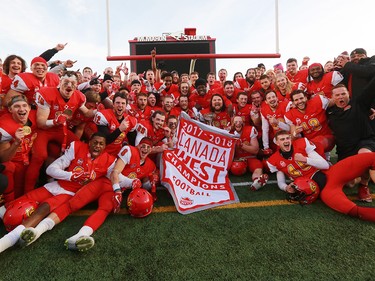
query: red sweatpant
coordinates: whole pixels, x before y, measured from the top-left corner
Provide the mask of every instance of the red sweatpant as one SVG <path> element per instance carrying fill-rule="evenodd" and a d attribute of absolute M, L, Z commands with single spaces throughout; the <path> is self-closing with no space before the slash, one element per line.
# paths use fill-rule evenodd
<path fill-rule="evenodd" d="M 64 220 L 68 215 L 80 209 L 89 203 L 98 200 L 99 205 L 97 211 L 89 217 L 87 221 L 91 222 L 90 226 L 95 230 L 103 223 L 105 219 L 112 210 L 113 206 L 112 199 L 114 194 L 113 189 L 111 183 L 109 179 L 103 177 L 88 184 L 82 187 L 69 201 L 62 205 L 54 211 L 60 219 L 60 222 Z"/>
<path fill-rule="evenodd" d="M 17 162 L 9 161 L 2 164 L 6 165 L 5 166 L 5 169 L 3 173 L 3 174 L 7 176 L 8 180 L 8 186 L 4 192 L 5 205 L 6 204 L 7 204 L 15 199 L 16 199 L 24 194 L 25 174 L 28 166 L 25 166 L 23 162 Z"/>
<path fill-rule="evenodd" d="M 353 201 L 349 200 L 343 191 L 343 186 L 350 181 L 360 176 L 369 169 L 375 169 L 375 153 L 362 153 L 343 159 L 331 167 L 327 172 L 327 183 L 321 193 L 321 199 L 325 204 L 336 211 L 358 217 L 361 219 L 375 222 L 375 208 L 357 206 Z"/>
<path fill-rule="evenodd" d="M 25 193 L 33 189 L 38 180 L 41 168 L 43 164 L 48 157 L 49 156 L 47 147 L 49 142 L 53 142 L 58 144 L 61 147 L 64 140 L 64 135 L 62 127 L 57 130 L 55 128 L 48 130 L 40 130 L 34 142 L 32 149 L 32 154 L 29 166 L 26 172 L 25 183 Z M 73 141 L 79 140 L 73 132 L 69 130 L 68 131 L 66 144 L 69 145 Z"/>

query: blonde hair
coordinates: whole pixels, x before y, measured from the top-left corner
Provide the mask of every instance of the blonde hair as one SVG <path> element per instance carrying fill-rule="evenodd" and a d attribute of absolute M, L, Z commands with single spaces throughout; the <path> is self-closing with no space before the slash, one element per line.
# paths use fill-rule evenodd
<path fill-rule="evenodd" d="M 286 80 L 286 93 L 284 94 L 290 94 L 292 91 L 292 89 L 294 85 L 294 83 L 290 81 L 288 77 L 287 77 L 285 73 L 278 73 L 277 75 L 276 73 L 275 84 L 275 89 L 280 92 L 282 93 L 281 89 L 278 87 L 277 83 L 277 79 L 281 77 L 285 78 Z"/>

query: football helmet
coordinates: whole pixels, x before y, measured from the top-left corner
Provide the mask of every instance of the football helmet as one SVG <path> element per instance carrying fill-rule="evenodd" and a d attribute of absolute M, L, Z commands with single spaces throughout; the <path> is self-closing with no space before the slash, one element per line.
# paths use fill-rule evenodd
<path fill-rule="evenodd" d="M 128 210 L 131 216 L 140 218 L 148 216 L 152 212 L 153 204 L 154 201 L 152 195 L 146 190 L 142 188 L 136 188 L 131 191 L 127 199 L 127 202 Z"/>
<path fill-rule="evenodd" d="M 247 170 L 247 163 L 246 161 L 241 159 L 242 160 L 233 160 L 232 164 L 230 168 L 230 172 L 234 175 L 237 176 L 241 176 L 245 174 Z"/>
<path fill-rule="evenodd" d="M 21 224 L 23 220 L 31 216 L 32 213 L 37 209 L 38 205 L 38 203 L 34 200 L 26 198 L 22 199 L 17 199 L 12 202 L 11 202 L 7 208 L 3 218 L 3 222 L 7 231 L 11 231 L 12 230 L 17 226 Z"/>
<path fill-rule="evenodd" d="M 317 183 L 311 179 L 303 177 L 299 177 L 293 182 L 292 186 L 296 192 L 292 193 L 288 193 L 287 198 L 288 196 L 288 201 L 293 202 L 298 202 L 302 205 L 305 205 L 310 204 L 317 200 L 318 197 L 320 192 L 320 189 Z"/>

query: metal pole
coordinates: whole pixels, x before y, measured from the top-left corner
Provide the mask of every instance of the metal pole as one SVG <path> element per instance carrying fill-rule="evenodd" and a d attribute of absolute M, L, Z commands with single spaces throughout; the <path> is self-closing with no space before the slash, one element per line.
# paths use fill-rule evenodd
<path fill-rule="evenodd" d="M 183 59 L 212 59 L 216 58 L 219 59 L 252 58 L 279 58 L 282 56 L 278 53 L 273 54 L 157 54 L 156 59 L 170 60 Z M 151 60 L 151 55 L 133 55 L 129 56 L 108 56 L 107 61 L 131 60 Z"/>
<path fill-rule="evenodd" d="M 110 54 L 111 50 L 110 41 L 110 29 L 109 12 L 109 0 L 106 0 L 106 9 L 107 25 L 107 52 L 108 56 L 112 55 Z"/>
<path fill-rule="evenodd" d="M 276 38 L 276 53 L 280 53 L 279 46 L 279 17 L 278 4 L 278 0 L 275 0 L 275 22 Z"/>

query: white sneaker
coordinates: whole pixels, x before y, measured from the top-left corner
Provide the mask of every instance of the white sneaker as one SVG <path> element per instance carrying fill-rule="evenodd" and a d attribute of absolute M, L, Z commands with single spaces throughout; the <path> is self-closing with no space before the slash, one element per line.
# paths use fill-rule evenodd
<path fill-rule="evenodd" d="M 65 244 L 66 249 L 70 250 L 74 250 L 83 252 L 88 250 L 92 248 L 95 244 L 95 241 L 93 237 L 89 236 L 82 236 L 77 239 L 67 239 L 64 244 Z"/>
<path fill-rule="evenodd" d="M 251 190 L 254 191 L 258 190 L 263 187 L 267 183 L 268 179 L 268 175 L 267 174 L 263 174 L 257 178 L 255 178 L 251 186 L 250 187 Z"/>

